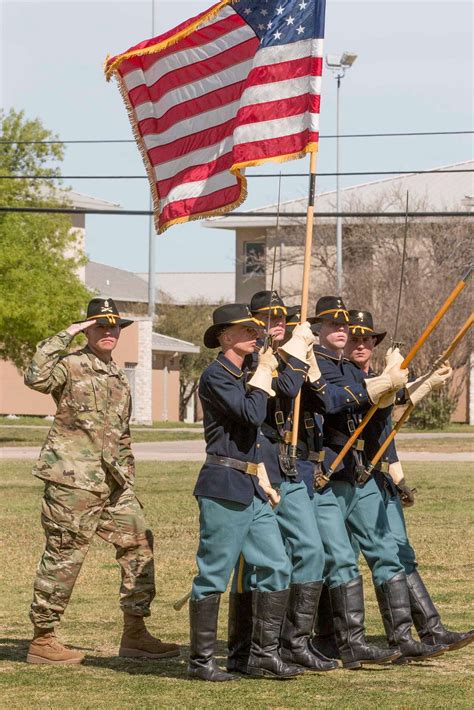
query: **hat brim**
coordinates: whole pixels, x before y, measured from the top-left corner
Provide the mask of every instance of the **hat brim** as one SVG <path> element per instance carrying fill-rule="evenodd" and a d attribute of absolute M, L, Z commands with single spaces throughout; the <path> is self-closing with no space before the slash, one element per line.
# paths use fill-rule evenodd
<path fill-rule="evenodd" d="M 88 322 L 93 321 L 101 323 L 108 325 L 109 321 L 106 317 L 98 316 L 93 318 L 92 317 L 85 319 L 80 320 L 73 322 L 76 324 L 84 323 Z M 116 321 L 115 325 L 117 325 L 122 329 L 127 327 L 131 325 L 134 321 L 128 319 L 124 319 L 120 317 L 116 317 Z"/>
<path fill-rule="evenodd" d="M 335 318 L 329 314 L 325 315 L 316 317 L 308 317 L 307 320 L 310 324 L 314 324 L 323 322 L 328 321 L 333 323 L 349 325 L 347 320 L 342 314 L 338 314 Z"/>
<path fill-rule="evenodd" d="M 256 330 L 264 326 L 254 319 L 249 319 L 247 320 L 240 320 L 237 322 L 230 322 L 211 325 L 205 332 L 203 339 L 204 344 L 206 348 L 213 349 L 221 346 L 218 339 L 218 334 L 223 330 L 234 325 L 241 325 L 245 327 L 251 327 Z"/>
<path fill-rule="evenodd" d="M 385 337 L 387 333 L 387 331 L 376 332 L 375 331 L 371 332 L 368 332 L 360 335 L 355 333 L 356 337 L 362 337 L 366 335 L 368 335 L 375 338 L 375 346 L 382 342 Z M 352 329 L 350 326 L 350 330 L 352 333 Z"/>

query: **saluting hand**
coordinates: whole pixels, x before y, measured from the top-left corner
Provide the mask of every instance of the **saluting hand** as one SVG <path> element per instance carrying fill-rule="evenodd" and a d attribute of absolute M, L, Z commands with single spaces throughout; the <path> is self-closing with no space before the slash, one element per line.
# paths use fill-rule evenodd
<path fill-rule="evenodd" d="M 81 332 L 85 330 L 96 323 L 96 320 L 90 320 L 80 323 L 74 323 L 69 326 L 66 330 L 70 335 L 74 336 Z"/>

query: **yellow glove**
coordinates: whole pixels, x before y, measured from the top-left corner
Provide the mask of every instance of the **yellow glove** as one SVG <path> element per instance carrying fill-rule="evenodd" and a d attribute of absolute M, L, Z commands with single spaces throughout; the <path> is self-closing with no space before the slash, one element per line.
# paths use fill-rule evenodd
<path fill-rule="evenodd" d="M 248 383 L 249 386 L 263 390 L 270 396 L 275 396 L 275 392 L 272 388 L 272 382 L 273 372 L 278 368 L 278 361 L 270 348 L 264 352 L 260 351 L 258 357 L 258 365 L 253 375 Z"/>
<path fill-rule="evenodd" d="M 387 393 L 381 396 L 378 402 L 377 402 L 379 409 L 383 409 L 395 404 L 397 390 L 392 390 Z"/>
<path fill-rule="evenodd" d="M 413 405 L 416 405 L 433 390 L 439 389 L 452 375 L 452 369 L 448 363 L 444 363 L 440 367 L 431 374 L 427 374 L 406 385 L 406 387 L 410 400 Z"/>
<path fill-rule="evenodd" d="M 415 495 L 416 489 L 410 489 L 404 477 L 404 474 L 401 462 L 398 461 L 393 463 L 389 464 L 389 475 L 395 484 L 403 507 L 410 507 L 414 505 L 415 501 Z"/>
<path fill-rule="evenodd" d="M 314 351 L 312 345 L 307 352 L 307 356 L 306 361 L 309 365 L 309 369 L 307 375 L 309 382 L 313 383 L 317 381 L 321 378 L 321 372 L 317 363 Z"/>
<path fill-rule="evenodd" d="M 387 351 L 385 357 L 385 368 L 390 368 L 395 365 L 400 366 L 404 359 L 400 352 L 399 348 L 390 347 Z"/>
<path fill-rule="evenodd" d="M 373 404 L 378 404 L 381 397 L 394 389 L 395 392 L 406 384 L 408 379 L 408 369 L 400 370 L 400 364 L 404 361 L 397 348 L 387 356 L 386 362 L 386 366 L 382 374 L 376 377 L 366 379 L 365 383 L 369 398 Z M 389 406 L 387 403 L 383 406 Z"/>
<path fill-rule="evenodd" d="M 311 329 L 309 322 L 305 322 L 297 325 L 294 329 L 291 338 L 278 351 L 284 356 L 292 356 L 303 362 L 306 362 L 306 357 L 309 347 L 313 345 L 315 341 L 315 337 Z"/>
<path fill-rule="evenodd" d="M 264 491 L 268 497 L 270 504 L 272 508 L 276 507 L 279 503 L 281 499 L 279 492 L 273 488 L 270 482 L 267 471 L 264 463 L 258 463 L 257 466 L 257 478 L 260 486 Z"/>

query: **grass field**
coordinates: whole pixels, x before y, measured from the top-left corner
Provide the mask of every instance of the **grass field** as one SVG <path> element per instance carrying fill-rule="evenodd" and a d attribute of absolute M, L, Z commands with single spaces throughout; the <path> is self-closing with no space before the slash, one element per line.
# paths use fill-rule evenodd
<path fill-rule="evenodd" d="M 12 426 L 25 425 L 32 426 L 36 425 L 49 427 L 52 421 L 40 416 L 20 416 L 12 419 L 5 416 L 0 416 L 0 427 L 7 426 Z M 202 427 L 202 422 L 193 423 L 189 423 L 178 421 L 155 421 L 151 426 L 140 425 L 140 429 L 145 428 L 149 430 L 157 429 L 176 428 L 188 428 L 190 429 Z M 470 428 L 474 431 L 474 427 Z"/>
<path fill-rule="evenodd" d="M 24 662 L 31 630 L 27 616 L 35 567 L 44 545 L 39 519 L 42 484 L 31 476 L 29 462 L 0 461 L 0 574 L 0 694 L 2 708 L 150 709 L 157 708 L 271 708 L 275 710 L 286 708 L 473 708 L 472 677 L 474 650 L 472 646 L 423 664 L 406 667 L 375 667 L 358 672 L 339 670 L 330 674 L 308 675 L 289 682 L 242 680 L 236 683 L 212 684 L 185 680 L 188 633 L 187 612 L 174 612 L 171 603 L 188 590 L 193 574 L 197 534 L 197 506 L 190 492 L 198 469 L 194 463 L 139 463 L 137 489 L 155 536 L 158 595 L 149 627 L 164 639 L 183 643 L 183 658 L 159 662 L 147 662 L 119 659 L 116 655 L 121 629 L 117 599 L 119 576 L 112 548 L 97 538 L 87 558 L 60 632 L 61 639 L 86 651 L 86 663 L 79 667 L 29 666 Z M 471 472 L 468 465 L 406 464 L 407 479 L 418 488 L 417 505 L 407 512 L 411 538 L 416 547 L 423 574 L 447 625 L 461 630 L 472 625 L 472 547 L 468 533 L 473 517 Z M 366 569 L 367 629 L 369 638 L 381 640 L 382 628 Z M 227 606 L 224 597 L 221 611 L 219 658 L 225 653 L 225 626 Z"/>
<path fill-rule="evenodd" d="M 23 428 L 11 426 L 0 426 L 0 447 L 5 446 L 40 446 L 44 443 L 48 429 L 44 427 L 32 428 Z M 168 441 L 195 440 L 204 438 L 202 432 L 190 430 L 184 431 L 157 431 L 151 428 L 148 430 L 142 430 L 136 431 L 132 430 L 133 443 Z"/>

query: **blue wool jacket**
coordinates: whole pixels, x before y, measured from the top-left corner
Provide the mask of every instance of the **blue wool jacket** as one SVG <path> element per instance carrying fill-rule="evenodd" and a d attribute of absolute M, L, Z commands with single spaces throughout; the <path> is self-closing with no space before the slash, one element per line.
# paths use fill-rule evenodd
<path fill-rule="evenodd" d="M 266 418 L 268 395 L 260 389 L 254 388 L 246 389 L 246 367 L 242 370 L 230 362 L 223 354 L 219 353 L 218 357 L 204 371 L 200 379 L 199 393 L 204 415 L 204 433 L 207 453 L 236 459 L 240 461 L 257 463 L 262 462 L 260 441 L 262 425 Z M 255 495 L 267 501 L 267 496 L 259 485 L 256 476 L 250 475 L 236 469 L 205 463 L 199 474 L 194 491 L 194 495 L 223 499 L 248 505 Z"/>

